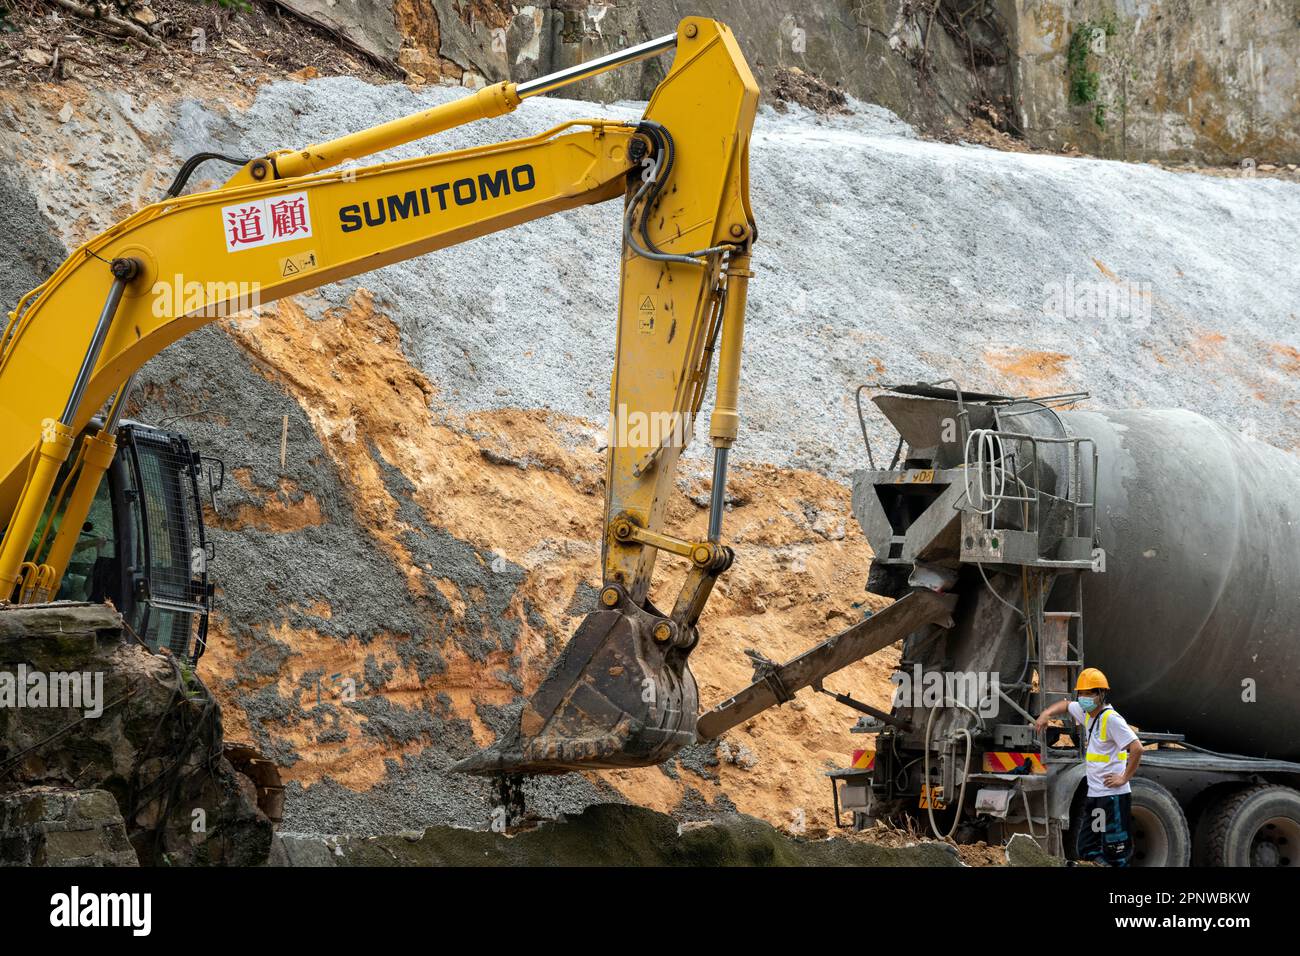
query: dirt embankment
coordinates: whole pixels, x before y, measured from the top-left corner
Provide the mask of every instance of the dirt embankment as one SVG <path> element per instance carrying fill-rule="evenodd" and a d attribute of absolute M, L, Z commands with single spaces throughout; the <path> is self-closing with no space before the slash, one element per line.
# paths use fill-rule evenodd
<path fill-rule="evenodd" d="M 450 699 L 453 717 L 468 721 L 480 746 L 494 739 L 478 710 L 485 704 L 500 707 L 537 685 L 553 656 L 547 634 L 570 634 L 587 608 L 574 606 L 573 594 L 598 587 L 603 458 L 595 430 L 584 422 L 544 411 L 503 410 L 441 417 L 428 412 L 438 390 L 403 357 L 394 326 L 365 292 L 311 322 L 295 301 L 282 302 L 258 316 L 234 319 L 227 329 L 268 377 L 284 384 L 302 407 L 339 472 L 371 538 L 416 594 L 433 586 L 452 604 L 454 621 L 477 614 L 451 574 L 412 554 L 410 516 L 391 492 L 384 471 L 394 467 L 413 481 L 411 498 L 428 524 L 524 571 L 504 613 L 520 628 L 515 655 L 500 649 L 477 661 L 448 641 L 444 671 L 422 680 L 390 642 L 326 639 L 306 628 L 272 624 L 273 634 L 292 650 L 275 677 L 250 677 L 220 623 L 204 666 L 243 692 L 227 701 L 227 722 L 236 738 L 249 730 L 239 702 L 271 683 L 287 698 L 309 673 L 359 677 L 378 668 L 388 675 L 381 694 L 411 709 Z M 850 514 L 845 486 L 808 472 L 760 467 L 739 470 L 731 482 L 727 530 L 740 558 L 720 584 L 701 623 L 703 638 L 692 659 L 704 703 L 715 704 L 747 684 L 753 673 L 743 650 L 752 646 L 772 659 L 785 660 L 885 603 L 862 589 L 870 551 Z M 629 800 L 666 812 L 693 800 L 729 805 L 782 826 L 817 828 L 830 825 L 829 783 L 822 772 L 843 765 L 854 739 L 846 733 L 853 716 L 826 698 L 807 691 L 787 707 L 766 713 L 727 735 L 722 747 L 667 767 L 600 774 Z M 421 738 L 397 747 L 363 731 L 366 716 L 344 707 L 340 721 L 322 729 L 309 715 L 279 728 L 301 758 L 285 775 L 308 787 L 328 776 L 350 788 L 365 789 L 384 779 L 386 762 L 430 745 Z M 264 497 L 264 506 L 224 515 L 220 523 L 288 531 L 321 520 L 317 502 L 288 490 Z M 886 651 L 842 673 L 833 683 L 878 705 L 886 704 L 896 652 Z M 672 530 L 697 537 L 705 532 L 707 489 L 684 483 L 668 519 Z M 664 560 L 660 572 L 661 603 L 669 603 L 682 570 Z M 327 621 L 333 610 L 323 601 L 300 610 Z"/>
<path fill-rule="evenodd" d="M 96 4 L 77 4 L 85 12 L 100 7 L 105 17 L 81 16 L 51 1 L 0 5 L 0 81 L 9 86 L 84 82 L 116 88 L 220 86 L 233 98 L 267 81 L 298 73 L 307 76 L 347 75 L 389 80 L 403 76 L 396 64 L 386 64 L 272 3 L 227 4 L 189 0 L 103 0 Z"/>

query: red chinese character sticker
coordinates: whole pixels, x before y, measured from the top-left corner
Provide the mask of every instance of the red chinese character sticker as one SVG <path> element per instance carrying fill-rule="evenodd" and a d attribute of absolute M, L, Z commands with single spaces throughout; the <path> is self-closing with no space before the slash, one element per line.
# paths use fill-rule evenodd
<path fill-rule="evenodd" d="M 271 197 L 223 207 L 221 213 L 227 251 L 231 252 L 312 236 L 312 229 L 309 203 L 306 192 Z"/>
<path fill-rule="evenodd" d="M 272 238 L 290 238 L 299 234 L 310 235 L 310 228 L 308 224 L 307 202 L 305 196 L 301 195 L 295 198 L 271 201 L 270 206 Z"/>
<path fill-rule="evenodd" d="M 226 207 L 225 212 L 228 250 L 238 246 L 257 245 L 263 243 L 266 238 L 262 223 L 263 210 L 261 203 L 244 206 Z"/>

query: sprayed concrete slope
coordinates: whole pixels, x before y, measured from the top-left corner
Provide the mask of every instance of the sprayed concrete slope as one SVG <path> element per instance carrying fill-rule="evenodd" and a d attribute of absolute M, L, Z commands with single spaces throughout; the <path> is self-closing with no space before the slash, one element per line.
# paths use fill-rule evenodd
<path fill-rule="evenodd" d="M 447 775 L 447 765 L 490 740 L 539 679 L 596 594 L 601 490 L 600 443 L 614 334 L 618 214 L 614 204 L 565 214 L 267 307 L 190 336 L 150 364 L 132 413 L 185 428 L 203 451 L 224 457 L 231 477 L 210 518 L 217 547 L 218 612 L 205 671 L 224 704 L 228 736 L 250 738 L 279 759 L 290 787 L 285 826 L 296 831 L 373 833 L 435 824 L 486 825 L 489 795 L 483 782 Z M 746 416 L 726 528 L 741 557 L 710 605 L 694 664 L 707 704 L 748 681 L 745 646 L 784 660 L 879 603 L 861 592 L 870 552 L 850 517 L 844 477 L 863 460 L 850 389 L 861 380 L 959 377 L 965 387 L 1041 393 L 1088 387 L 1106 404 L 1184 405 L 1294 450 L 1300 357 L 1292 312 L 1300 283 L 1291 265 L 1300 189 L 1290 184 L 1173 175 L 1149 168 L 924 143 L 883 110 L 856 104 L 857 116 L 829 119 L 762 111 L 753 148 L 753 194 L 760 230 L 742 399 Z M 0 153 L 6 158 L 4 224 L 14 249 L 2 292 L 9 303 L 39 278 L 51 243 L 67 247 L 160 193 L 180 157 L 205 148 L 248 153 L 314 141 L 424 107 L 454 94 L 333 80 L 266 86 L 251 104 L 161 97 L 144 110 L 123 95 L 73 89 L 47 101 L 0 95 Z M 693 748 L 663 768 L 536 780 L 529 803 L 545 815 L 623 799 L 693 819 L 738 809 L 794 829 L 829 825 L 829 789 L 822 773 L 863 741 L 845 733 L 853 715 L 808 693 L 730 733 L 722 746 Z M 575 116 L 638 116 L 638 106 L 532 100 L 515 115 L 397 151 L 400 156 L 530 134 Z M 1140 284 L 1150 312 L 1133 320 L 1045 317 L 1044 300 L 1065 283 Z M 682 531 L 703 531 L 703 440 L 686 463 L 669 523 Z M 840 675 L 833 686 L 883 706 L 897 652 L 890 649 Z M 359 699 L 342 701 L 334 681 L 355 679 Z M 66 125 L 54 118 L 69 95 L 75 111 Z"/>
<path fill-rule="evenodd" d="M 743 459 L 811 467 L 842 475 L 862 460 L 849 401 L 849 387 L 862 379 L 957 378 L 967 387 L 1037 393 L 1087 388 L 1101 405 L 1185 406 L 1290 450 L 1300 443 L 1295 414 L 1300 272 L 1294 266 L 1300 191 L 1294 184 L 1171 174 L 1151 167 L 922 142 L 882 109 L 859 106 L 855 116 L 819 118 L 797 108 L 784 116 L 764 108 L 754 136 L 751 189 L 760 230 L 745 360 Z M 590 419 L 603 419 L 608 375 L 619 210 L 610 204 L 513 230 L 357 280 L 390 305 L 408 355 L 461 408 L 542 407 Z M 417 92 L 334 79 L 269 87 L 231 127 L 195 105 L 186 111 L 176 149 L 182 153 L 216 147 L 251 152 L 279 142 L 288 116 L 300 140 L 320 140 L 365 123 L 396 117 L 457 95 L 447 90 Z M 641 107 L 530 99 L 517 113 L 395 151 L 396 157 L 529 135 L 568 119 L 596 115 L 636 118 Z M 1071 311 L 1053 305 L 1054 291 L 1132 283 L 1136 317 L 1088 318 L 1086 301 Z"/>

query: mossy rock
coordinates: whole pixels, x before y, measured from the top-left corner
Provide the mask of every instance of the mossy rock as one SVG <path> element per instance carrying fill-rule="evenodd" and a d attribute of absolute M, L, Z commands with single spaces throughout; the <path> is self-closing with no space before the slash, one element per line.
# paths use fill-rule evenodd
<path fill-rule="evenodd" d="M 642 807 L 620 804 L 591 805 L 582 812 L 512 836 L 443 826 L 430 827 L 417 837 L 413 834 L 339 838 L 285 837 L 288 848 L 284 861 L 301 865 L 382 866 L 650 866 L 714 867 L 729 866 L 957 866 L 961 864 L 951 848 L 934 842 L 908 847 L 887 847 L 841 839 L 806 840 L 791 836 L 758 819 L 740 814 L 725 815 L 713 822 L 682 829 L 674 818 Z"/>

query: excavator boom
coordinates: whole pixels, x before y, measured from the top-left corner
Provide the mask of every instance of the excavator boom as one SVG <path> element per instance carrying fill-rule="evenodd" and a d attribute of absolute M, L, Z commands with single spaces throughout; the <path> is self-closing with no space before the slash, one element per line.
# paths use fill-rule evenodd
<path fill-rule="evenodd" d="M 164 347 L 219 317 L 580 205 L 624 197 L 620 296 L 610 414 L 620 427 L 608 451 L 601 606 L 589 615 L 500 745 L 465 762 L 461 769 L 483 773 L 557 772 L 588 767 L 640 766 L 659 762 L 695 739 L 698 698 L 686 659 L 698 640 L 696 624 L 715 580 L 733 558 L 720 539 L 727 452 L 736 436 L 738 379 L 751 245 L 757 233 L 748 200 L 747 160 L 758 89 L 730 30 L 713 20 L 689 17 L 673 35 L 528 84 L 501 83 L 443 106 L 329 142 L 250 159 L 222 188 L 179 196 L 188 167 L 168 195 L 89 241 L 17 305 L 0 336 L 0 600 L 40 601 L 57 593 L 74 536 L 114 450 L 114 430 L 137 369 Z M 584 120 L 511 142 L 340 171 L 343 163 L 456 126 L 516 109 L 528 97 L 671 48 L 675 58 L 639 123 Z M 707 541 L 680 540 L 662 530 L 678 456 L 692 431 L 717 353 L 718 386 L 710 433 L 715 449 L 712 520 Z M 648 601 L 659 551 L 684 559 L 687 569 L 680 595 L 667 614 Z M 107 402 L 106 425 L 76 442 Z"/>

